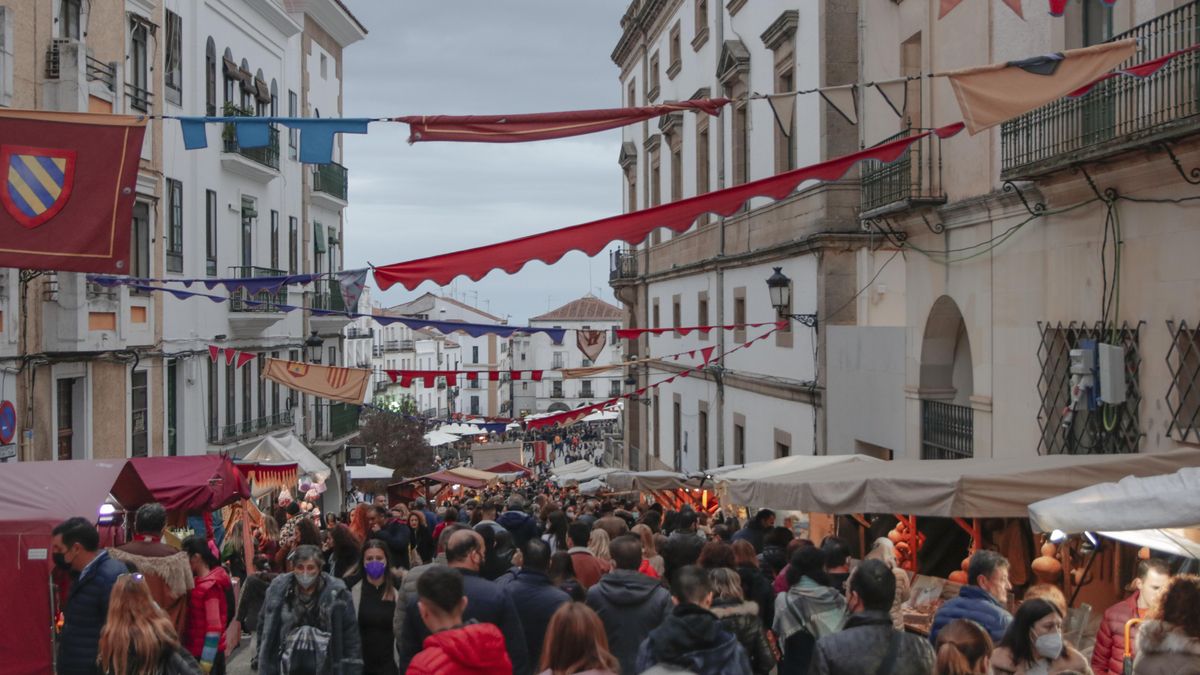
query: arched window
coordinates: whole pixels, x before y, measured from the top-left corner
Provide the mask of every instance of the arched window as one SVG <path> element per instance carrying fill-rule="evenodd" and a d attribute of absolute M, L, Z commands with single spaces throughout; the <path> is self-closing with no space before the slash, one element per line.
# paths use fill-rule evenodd
<path fill-rule="evenodd" d="M 270 116 L 278 116 L 278 90 L 277 81 L 273 78 L 270 84 Z"/>
<path fill-rule="evenodd" d="M 243 58 L 240 65 L 239 74 L 241 81 L 241 107 L 245 110 L 254 111 L 253 88 L 253 77 L 249 69 L 248 61 Z"/>
<path fill-rule="evenodd" d="M 238 72 L 231 51 L 228 47 L 224 52 L 222 68 L 223 68 L 223 83 L 224 95 L 223 100 L 226 105 L 236 104 L 236 90 L 238 79 Z"/>
<path fill-rule="evenodd" d="M 210 116 L 216 115 L 216 72 L 217 64 L 215 43 L 211 35 L 207 40 L 206 49 L 205 66 L 206 88 L 206 114 Z"/>
<path fill-rule="evenodd" d="M 255 114 L 258 116 L 266 116 L 269 108 L 271 98 L 269 88 L 267 84 L 262 70 L 258 68 L 253 83 L 253 94 L 255 106 Z"/>

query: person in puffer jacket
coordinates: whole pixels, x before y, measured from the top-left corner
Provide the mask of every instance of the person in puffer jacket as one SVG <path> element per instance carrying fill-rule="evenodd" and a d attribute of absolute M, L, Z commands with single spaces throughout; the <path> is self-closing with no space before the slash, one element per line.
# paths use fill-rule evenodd
<path fill-rule="evenodd" d="M 744 600 L 740 574 L 731 569 L 721 567 L 709 570 L 709 574 L 713 584 L 715 597 L 710 610 L 719 620 L 723 628 L 733 634 L 746 651 L 750 660 L 752 670 L 755 675 L 768 675 L 776 665 L 776 660 L 766 639 L 761 619 L 759 606 L 756 602 Z"/>
<path fill-rule="evenodd" d="M 1137 575 L 1133 583 L 1135 590 L 1133 594 L 1105 610 L 1096 638 L 1090 665 L 1096 675 L 1121 675 L 1123 671 L 1123 660 L 1125 648 L 1124 626 L 1132 618 L 1143 618 L 1156 607 L 1164 589 L 1170 580 L 1170 567 L 1163 561 L 1156 558 L 1139 562 Z M 1132 653 L 1137 654 L 1137 636 L 1141 626 L 1136 623 L 1130 633 L 1134 643 Z"/>
<path fill-rule="evenodd" d="M 1139 635 L 1139 652 L 1134 661 L 1133 674 L 1138 675 L 1200 675 L 1200 614 L 1197 610 L 1200 605 L 1200 577 L 1192 575 L 1182 575 L 1172 580 L 1164 592 L 1159 605 L 1152 614 L 1153 618 L 1142 623 Z"/>
<path fill-rule="evenodd" d="M 1009 578 L 1009 563 L 1002 555 L 993 551 L 979 550 L 970 558 L 967 571 L 970 585 L 962 587 L 958 596 L 946 602 L 936 613 L 930 630 L 929 639 L 932 644 L 936 644 L 937 634 L 940 629 L 955 619 L 969 619 L 981 625 L 997 644 L 1002 640 L 1013 617 L 1001 603 L 1006 601 L 1008 593 L 1012 587 Z"/>
<path fill-rule="evenodd" d="M 748 655 L 735 636 L 723 629 L 718 619 L 710 610 L 713 597 L 712 584 L 706 571 L 694 565 L 686 565 L 676 572 L 672 586 L 672 592 L 677 604 L 662 625 L 651 632 L 640 647 L 634 672 L 644 675 L 660 675 L 668 673 L 689 672 L 699 675 L 751 675 L 752 671 Z"/>
<path fill-rule="evenodd" d="M 520 548 L 524 543 L 530 539 L 539 537 L 541 533 L 536 519 L 524 511 L 525 501 L 520 495 L 514 494 L 507 500 L 507 509 L 496 519 L 497 523 L 512 534 L 513 543 L 516 548 Z"/>
<path fill-rule="evenodd" d="M 63 610 L 63 626 L 58 640 L 56 670 L 59 675 L 92 675 L 100 672 L 97 662 L 98 643 L 108 612 L 111 591 L 118 577 L 128 571 L 126 565 L 110 557 L 107 551 L 99 550 L 99 533 L 89 521 L 82 517 L 73 517 L 59 524 L 52 531 L 52 557 L 56 567 L 70 574 L 72 579 Z"/>
<path fill-rule="evenodd" d="M 463 623 L 463 613 L 467 605 L 461 572 L 453 568 L 432 566 L 417 582 L 419 616 L 433 634 L 424 640 L 423 649 L 412 659 L 406 672 L 411 675 L 512 675 L 513 667 L 505 648 L 504 636 L 495 625 L 483 623 Z"/>

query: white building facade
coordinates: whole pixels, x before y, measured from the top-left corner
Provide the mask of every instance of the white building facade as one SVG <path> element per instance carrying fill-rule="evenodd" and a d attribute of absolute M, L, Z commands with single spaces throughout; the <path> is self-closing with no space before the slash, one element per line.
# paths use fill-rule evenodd
<path fill-rule="evenodd" d="M 564 411 L 599 402 L 620 394 L 624 373 L 618 368 L 587 377 L 564 379 L 561 369 L 596 367 L 622 363 L 623 343 L 615 337 L 623 315 L 622 309 L 589 294 L 529 320 L 529 325 L 534 327 L 567 329 L 563 341 L 556 344 L 546 333 L 520 334 L 512 339 L 513 369 L 518 370 L 543 370 L 543 377 L 539 383 L 525 378 L 512 382 L 514 406 L 518 417 L 529 414 Z M 605 333 L 605 346 L 596 361 L 589 360 L 578 347 L 576 330 L 597 330 Z"/>

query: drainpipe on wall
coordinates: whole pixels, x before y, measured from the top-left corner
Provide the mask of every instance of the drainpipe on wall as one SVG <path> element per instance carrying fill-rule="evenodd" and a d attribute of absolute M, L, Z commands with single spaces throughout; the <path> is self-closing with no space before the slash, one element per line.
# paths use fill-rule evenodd
<path fill-rule="evenodd" d="M 716 281 L 716 325 L 726 324 L 725 314 L 724 277 L 723 260 L 726 249 L 725 217 L 718 215 L 717 222 L 719 233 L 719 248 L 715 267 Z M 720 455 L 717 465 L 722 466 L 726 455 L 725 440 L 725 428 L 724 381 L 723 374 L 718 371 L 721 376 L 715 378 L 717 390 L 716 411 L 716 446 Z M 716 142 L 717 152 L 717 190 L 724 189 L 726 184 L 725 167 L 725 139 L 726 107 L 722 108 L 718 118 Z M 723 42 L 725 16 L 722 3 L 716 3 L 717 20 L 715 24 L 714 63 L 713 73 L 714 81 L 713 91 L 723 93 L 718 71 Z M 717 330 L 717 354 L 724 354 L 726 341 L 725 330 Z M 724 356 L 718 356 L 717 368 L 724 368 Z"/>

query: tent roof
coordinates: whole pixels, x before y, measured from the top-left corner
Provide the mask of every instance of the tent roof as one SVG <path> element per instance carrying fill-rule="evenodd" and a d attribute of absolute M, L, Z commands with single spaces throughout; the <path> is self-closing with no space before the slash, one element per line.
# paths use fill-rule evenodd
<path fill-rule="evenodd" d="M 510 461 L 506 461 L 488 468 L 486 471 L 497 474 L 510 473 L 523 473 L 526 475 L 532 475 L 530 469 L 518 463 Z"/>
<path fill-rule="evenodd" d="M 351 480 L 370 480 L 391 479 L 395 473 L 393 469 L 374 464 L 369 463 L 363 466 L 347 466 L 347 471 Z"/>
<path fill-rule="evenodd" d="M 129 465 L 138 475 L 156 500 L 169 510 L 213 510 L 250 496 L 249 484 L 245 477 L 228 458 L 217 455 L 194 455 L 190 456 L 136 458 L 128 461 Z"/>
<path fill-rule="evenodd" d="M 329 477 L 333 471 L 318 458 L 293 434 L 289 433 L 279 437 L 267 436 L 246 455 L 240 459 L 244 461 L 271 462 L 297 462 L 302 475 L 309 475 L 319 481 Z"/>
<path fill-rule="evenodd" d="M 500 477 L 495 473 L 488 471 L 480 470 L 468 467 L 454 467 L 456 468 L 447 469 L 446 472 L 453 475 L 473 480 L 483 481 L 489 483 L 496 480 Z"/>
<path fill-rule="evenodd" d="M 1028 507 L 1031 524 L 1036 531 L 1049 532 L 1056 529 L 1071 533 L 1107 530 L 1132 530 L 1154 528 L 1194 527 L 1200 524 L 1200 467 L 1185 467 L 1173 473 L 1142 477 L 1126 476 L 1118 481 L 1096 484 L 1034 503 Z"/>
<path fill-rule="evenodd" d="M 577 460 L 559 467 L 555 467 L 551 469 L 551 473 L 557 476 L 562 476 L 594 469 L 595 467 L 590 461 L 584 460 Z"/>
<path fill-rule="evenodd" d="M 785 480 L 794 475 L 847 463 L 876 462 L 881 461 L 865 455 L 823 455 L 819 456 L 802 455 L 778 458 L 774 460 L 753 463 L 719 474 L 721 481 L 774 479 Z"/>
<path fill-rule="evenodd" d="M 389 485 L 389 487 L 411 483 L 420 482 L 436 482 L 446 484 L 458 484 L 468 488 L 475 489 L 486 487 L 490 481 L 481 479 L 473 478 L 448 471 L 438 471 L 412 478 Z"/>
<path fill-rule="evenodd" d="M 734 503 L 824 513 L 894 513 L 946 517 L 1027 517 L 1030 503 L 1099 483 L 1115 481 L 1127 475 L 1144 476 L 1171 472 L 1183 467 L 1200 466 L 1200 449 L 1188 448 L 1168 452 L 1121 455 L 1058 455 L 1005 459 L 976 458 L 956 460 L 898 460 L 887 462 L 853 462 L 769 480 L 727 480 L 727 497 Z"/>
<path fill-rule="evenodd" d="M 72 516 L 84 516 L 95 522 L 100 507 L 107 499 L 110 492 L 125 508 L 133 508 L 154 499 L 136 472 L 128 467 L 128 459 L 114 460 L 85 460 L 22 462 L 0 465 L 0 484 L 5 486 L 0 492 L 0 523 L 10 526 L 45 524 L 53 525 Z"/>

